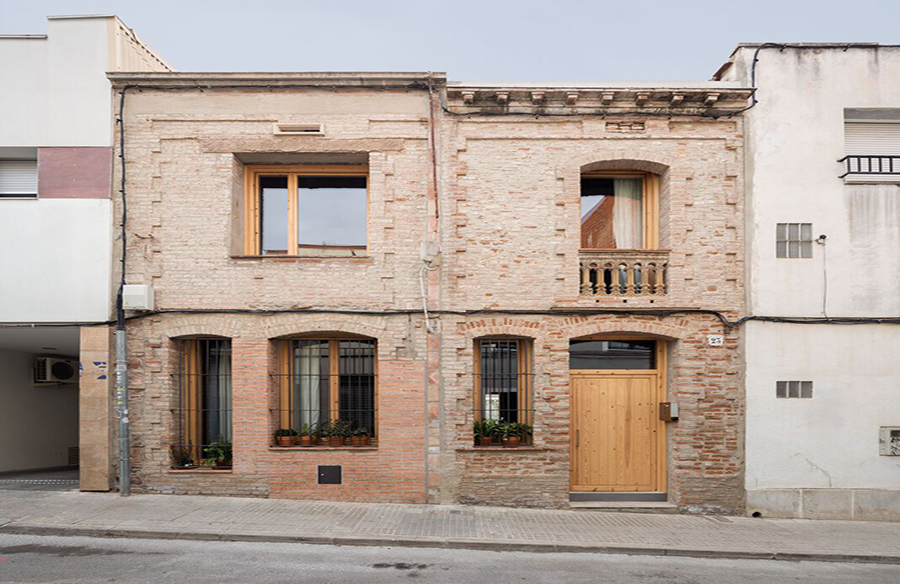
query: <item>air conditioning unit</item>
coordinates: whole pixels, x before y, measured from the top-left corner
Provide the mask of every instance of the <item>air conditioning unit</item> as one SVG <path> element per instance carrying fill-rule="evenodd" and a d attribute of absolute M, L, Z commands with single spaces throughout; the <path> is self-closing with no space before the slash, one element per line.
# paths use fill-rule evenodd
<path fill-rule="evenodd" d="M 34 382 L 37 384 L 48 384 L 71 383 L 77 382 L 78 366 L 78 362 L 74 360 L 49 357 L 38 357 L 35 362 L 34 371 Z"/>

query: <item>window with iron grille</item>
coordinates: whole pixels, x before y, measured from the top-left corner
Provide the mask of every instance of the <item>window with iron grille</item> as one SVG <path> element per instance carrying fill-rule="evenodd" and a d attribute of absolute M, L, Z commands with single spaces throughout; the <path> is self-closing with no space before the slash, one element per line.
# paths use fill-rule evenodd
<path fill-rule="evenodd" d="M 776 230 L 776 258 L 812 258 L 812 224 L 808 223 L 778 223 Z"/>
<path fill-rule="evenodd" d="M 279 341 L 279 408 L 276 413 L 278 428 L 291 429 L 316 435 L 325 434 L 324 429 L 340 428 L 346 437 L 361 436 L 375 438 L 377 430 L 376 407 L 376 340 L 363 338 L 302 338 Z"/>
<path fill-rule="evenodd" d="M 519 425 L 508 427 L 507 434 L 519 436 L 522 443 L 530 443 L 532 438 L 533 416 L 533 401 L 532 342 L 527 339 L 495 338 L 476 339 L 475 352 L 475 390 L 476 400 L 475 418 L 476 439 L 481 433 L 480 428 L 484 428 L 485 441 L 478 441 L 478 445 L 499 444 L 502 437 L 504 424 Z"/>
<path fill-rule="evenodd" d="M 176 412 L 178 442 L 172 447 L 176 466 L 198 465 L 209 459 L 214 452 L 225 452 L 229 454 L 217 463 L 229 466 L 232 435 L 232 388 L 231 339 L 211 338 L 179 340 L 178 407 Z"/>
<path fill-rule="evenodd" d="M 812 398 L 813 386 L 813 381 L 776 381 L 776 398 Z"/>

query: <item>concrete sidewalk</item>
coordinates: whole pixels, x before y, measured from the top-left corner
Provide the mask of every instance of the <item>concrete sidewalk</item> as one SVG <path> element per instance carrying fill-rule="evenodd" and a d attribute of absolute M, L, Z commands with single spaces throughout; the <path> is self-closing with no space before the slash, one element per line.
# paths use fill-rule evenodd
<path fill-rule="evenodd" d="M 550 552 L 594 552 L 707 557 L 866 562 L 900 564 L 900 523 L 825 521 L 615 513 L 609 512 L 519 509 L 483 507 L 345 503 L 197 496 L 137 495 L 127 498 L 101 493 L 0 491 L 0 533 L 71 535 L 116 537 L 203 539 L 230 541 L 262 541 L 322 544 L 431 547 Z"/>

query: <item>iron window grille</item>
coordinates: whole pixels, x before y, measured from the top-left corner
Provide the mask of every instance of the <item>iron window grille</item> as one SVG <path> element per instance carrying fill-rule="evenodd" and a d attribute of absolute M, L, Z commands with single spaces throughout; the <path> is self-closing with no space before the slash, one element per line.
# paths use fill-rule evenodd
<path fill-rule="evenodd" d="M 273 410 L 276 428 L 310 433 L 318 438 L 328 438 L 326 429 L 341 428 L 347 439 L 355 436 L 373 439 L 377 436 L 376 386 L 377 382 L 376 341 L 369 339 L 304 339 L 280 341 L 277 378 L 280 408 Z"/>
<path fill-rule="evenodd" d="M 232 429 L 232 396 L 231 339 L 198 338 L 178 341 L 179 356 L 178 385 L 178 407 L 173 411 L 177 428 L 177 441 L 172 445 L 175 466 L 199 465 L 209 456 L 207 449 L 215 445 L 231 451 Z"/>
<path fill-rule="evenodd" d="M 484 427 L 489 440 L 480 441 L 476 435 L 476 446 L 500 445 L 502 437 L 498 430 L 505 424 L 518 424 L 513 430 L 523 444 L 533 444 L 534 411 L 533 406 L 533 390 L 534 376 L 532 369 L 531 341 L 526 339 L 476 339 L 475 354 L 475 390 L 476 400 L 475 417 L 476 429 L 485 422 L 490 423 Z"/>
<path fill-rule="evenodd" d="M 813 241 L 812 232 L 812 224 L 808 223 L 778 223 L 776 227 L 776 258 L 812 258 L 812 245 Z"/>

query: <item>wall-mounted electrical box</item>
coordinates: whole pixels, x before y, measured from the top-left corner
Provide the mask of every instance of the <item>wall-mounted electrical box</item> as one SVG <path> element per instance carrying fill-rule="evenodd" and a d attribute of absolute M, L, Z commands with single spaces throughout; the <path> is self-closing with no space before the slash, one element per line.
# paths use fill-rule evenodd
<path fill-rule="evenodd" d="M 150 311 L 154 310 L 154 291 L 151 285 L 125 285 L 123 288 L 123 307 L 125 310 L 146 311 Z"/>
<path fill-rule="evenodd" d="M 659 419 L 662 421 L 670 422 L 678 420 L 678 402 L 661 402 L 659 405 Z"/>

